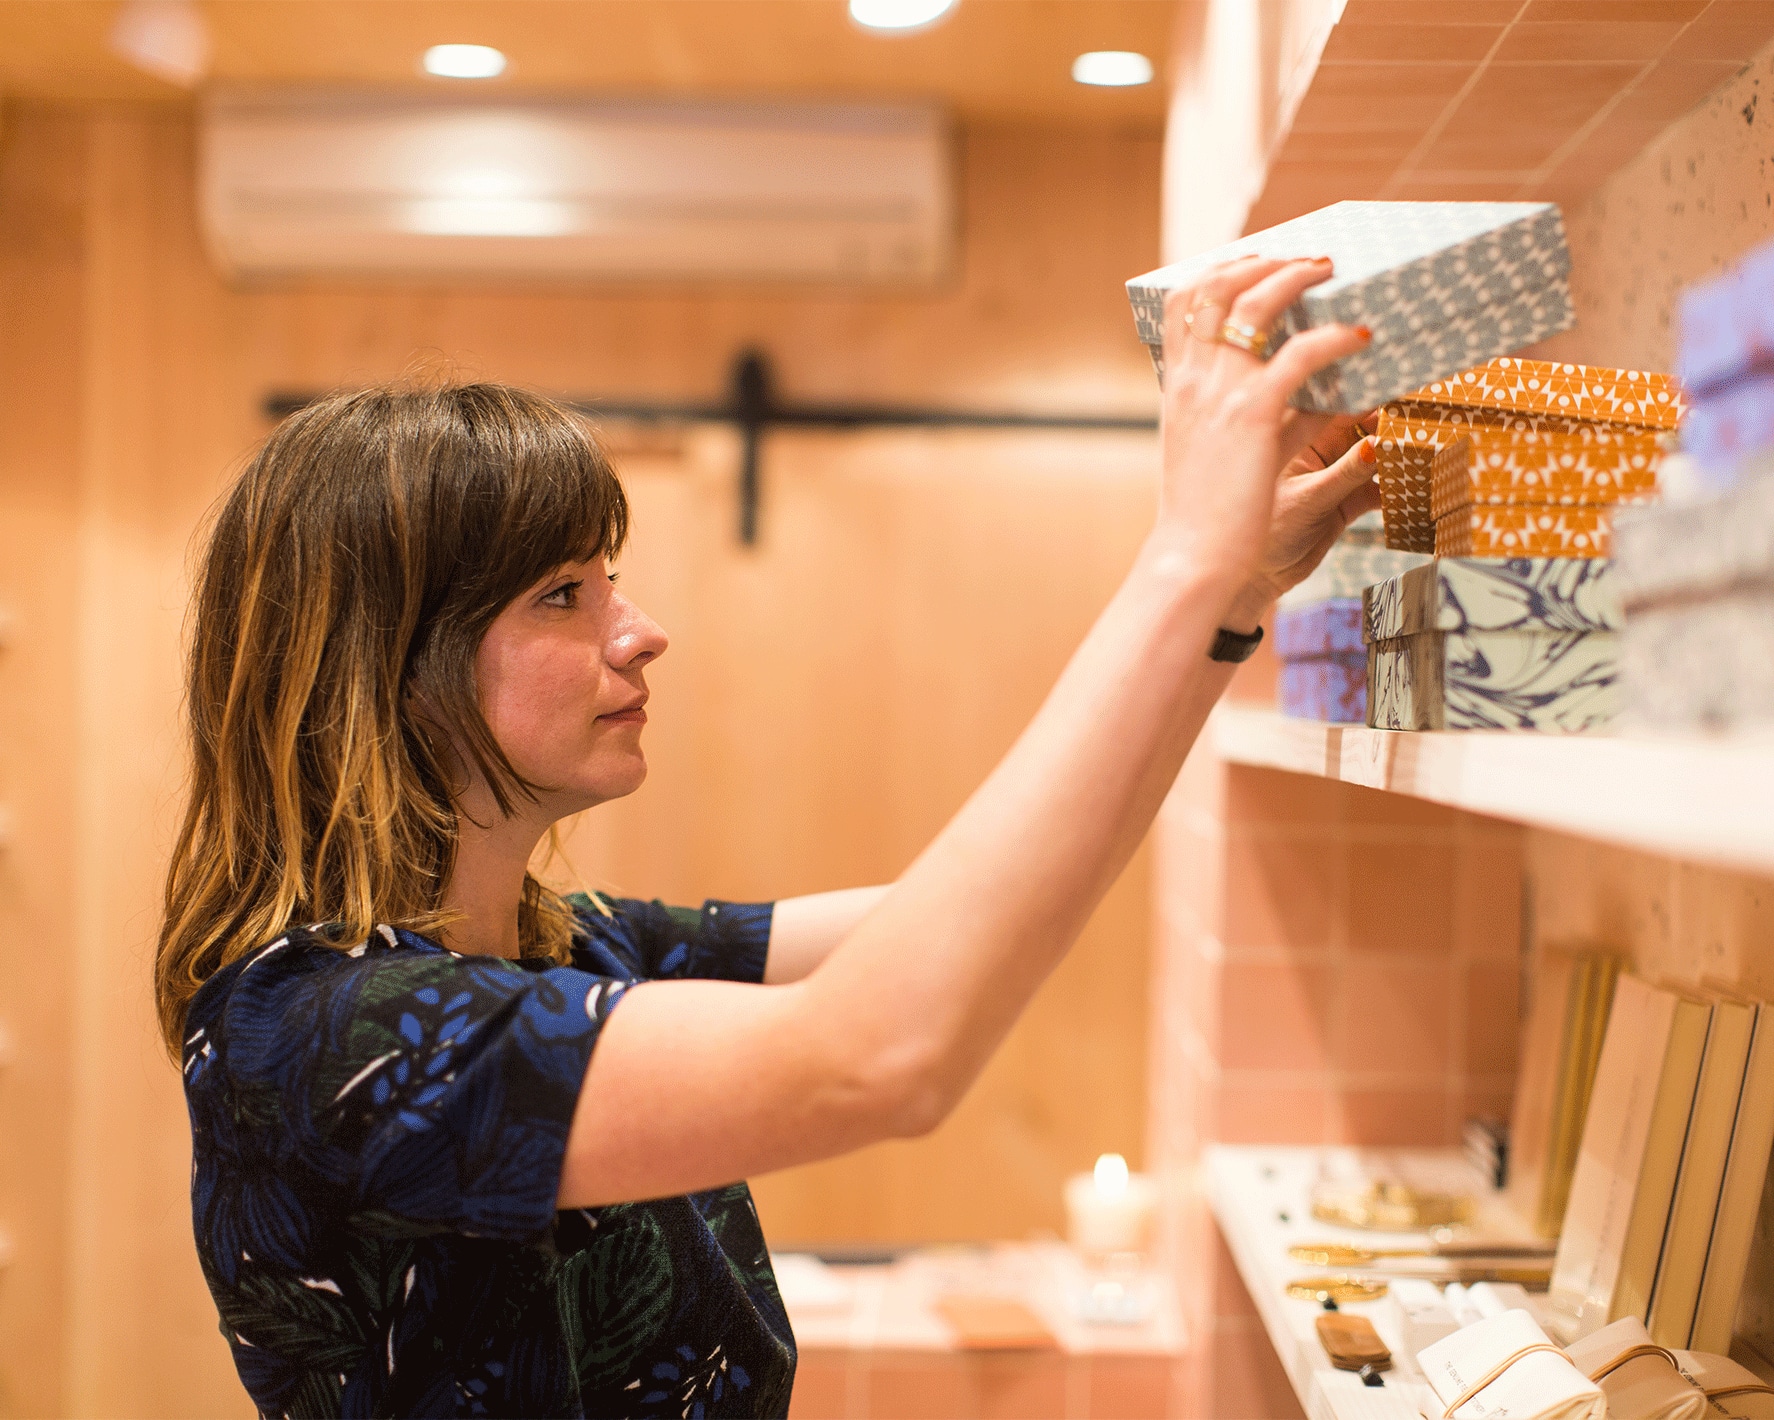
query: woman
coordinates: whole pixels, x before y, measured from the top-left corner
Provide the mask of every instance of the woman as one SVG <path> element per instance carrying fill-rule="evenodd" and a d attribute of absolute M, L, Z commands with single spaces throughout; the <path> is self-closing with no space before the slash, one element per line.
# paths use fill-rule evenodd
<path fill-rule="evenodd" d="M 1369 448 L 1352 422 L 1293 414 L 1285 400 L 1311 373 L 1363 346 L 1366 331 L 1334 327 L 1296 336 L 1265 364 L 1248 347 L 1330 264 L 1250 260 L 1219 269 L 1171 302 L 1160 516 L 1125 581 L 1006 760 L 895 885 L 755 906 L 710 902 L 700 912 L 550 894 L 526 867 L 558 820 L 634 790 L 643 780 L 644 672 L 667 638 L 611 585 L 628 518 L 618 482 L 586 432 L 548 402 L 497 386 L 342 395 L 287 419 L 241 476 L 218 515 L 197 592 L 189 691 L 194 769 L 191 802 L 171 868 L 157 974 L 162 1027 L 182 1062 L 194 1136 L 194 1217 L 202 1263 L 244 1383 L 265 1415 L 754 1415 L 786 1410 L 795 1352 L 743 1177 L 934 1128 L 961 1096 L 1133 852 L 1231 670 L 1226 645 L 1249 640 L 1274 596 L 1308 572 L 1351 516 L 1374 505 Z"/>

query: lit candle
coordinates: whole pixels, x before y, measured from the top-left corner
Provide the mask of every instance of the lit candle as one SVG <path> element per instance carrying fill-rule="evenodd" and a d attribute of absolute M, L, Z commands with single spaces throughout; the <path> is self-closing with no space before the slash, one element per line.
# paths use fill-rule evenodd
<path fill-rule="evenodd" d="M 1098 1255 L 1145 1251 L 1156 1194 L 1154 1183 L 1147 1176 L 1130 1173 L 1125 1158 L 1118 1154 L 1100 1155 L 1092 1172 L 1069 1177 L 1064 1190 L 1070 1244 L 1084 1253 Z"/>

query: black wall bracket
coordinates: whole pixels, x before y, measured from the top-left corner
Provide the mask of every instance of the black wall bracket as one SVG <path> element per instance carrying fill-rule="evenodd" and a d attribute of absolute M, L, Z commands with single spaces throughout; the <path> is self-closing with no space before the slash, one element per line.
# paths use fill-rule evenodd
<path fill-rule="evenodd" d="M 725 399 L 714 402 L 644 401 L 588 397 L 571 399 L 569 405 L 588 416 L 660 423 L 697 422 L 731 424 L 738 428 L 742 440 L 738 487 L 740 541 L 749 547 L 757 543 L 761 492 L 761 447 L 764 434 L 775 428 L 860 429 L 874 427 L 921 427 L 988 430 L 1004 429 L 1151 432 L 1159 426 L 1153 417 L 972 411 L 907 405 L 789 402 L 779 399 L 768 358 L 762 351 L 746 349 L 732 363 Z M 268 396 L 263 409 L 275 420 L 305 406 L 319 396 L 279 392 Z"/>

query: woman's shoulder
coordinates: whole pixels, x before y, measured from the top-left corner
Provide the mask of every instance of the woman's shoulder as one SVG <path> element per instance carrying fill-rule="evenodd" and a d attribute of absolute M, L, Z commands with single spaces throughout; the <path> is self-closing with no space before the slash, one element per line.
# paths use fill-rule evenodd
<path fill-rule="evenodd" d="M 334 924 L 322 923 L 286 929 L 270 942 L 254 947 L 212 975 L 195 994 L 186 1015 L 184 1050 L 187 1067 L 194 1049 L 218 1049 L 228 1037 L 256 1038 L 273 1029 L 286 1035 L 293 1024 L 339 1002 L 360 1006 L 385 998 L 491 988 L 505 995 L 525 974 L 517 964 L 493 957 L 465 957 L 407 929 L 382 924 L 356 943 L 342 944 Z"/>

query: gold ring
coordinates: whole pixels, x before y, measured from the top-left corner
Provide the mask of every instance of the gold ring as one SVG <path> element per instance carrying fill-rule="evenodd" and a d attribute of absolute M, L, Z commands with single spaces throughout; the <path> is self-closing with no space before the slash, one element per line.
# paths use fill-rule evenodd
<path fill-rule="evenodd" d="M 1221 327 L 1218 338 L 1220 342 L 1241 350 L 1254 356 L 1260 360 L 1266 360 L 1270 352 L 1269 338 L 1266 333 L 1258 331 L 1255 327 L 1227 320 Z"/>

